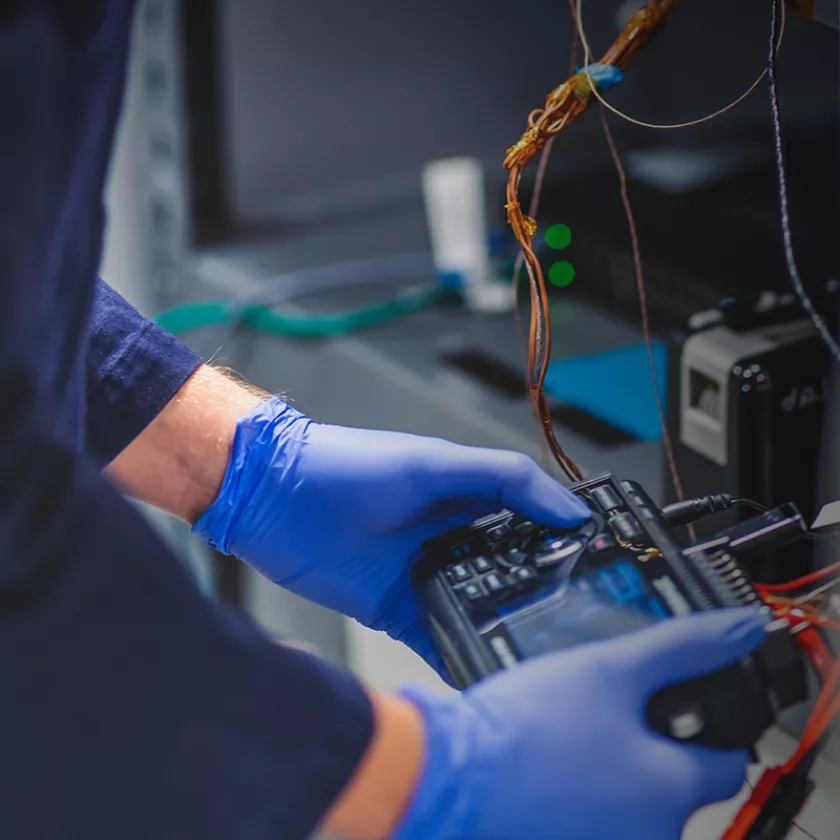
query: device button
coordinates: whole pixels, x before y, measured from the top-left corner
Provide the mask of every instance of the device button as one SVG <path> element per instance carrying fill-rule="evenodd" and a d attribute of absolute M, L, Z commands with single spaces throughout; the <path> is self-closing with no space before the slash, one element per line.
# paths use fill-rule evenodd
<path fill-rule="evenodd" d="M 532 568 L 525 566 L 521 566 L 514 569 L 512 572 L 513 577 L 518 581 L 523 582 L 531 580 L 536 576 L 536 572 Z"/>
<path fill-rule="evenodd" d="M 599 529 L 599 525 L 595 518 L 591 518 L 580 526 L 577 532 L 581 537 L 590 538 L 596 535 Z"/>
<path fill-rule="evenodd" d="M 597 552 L 606 550 L 614 546 L 615 544 L 614 540 L 607 534 L 600 534 L 593 539 L 589 544 L 590 549 Z"/>
<path fill-rule="evenodd" d="M 524 563 L 528 560 L 528 554 L 520 549 L 516 548 L 510 548 L 505 554 L 505 558 L 509 563 L 517 565 Z"/>
<path fill-rule="evenodd" d="M 494 542 L 499 542 L 507 538 L 510 534 L 510 529 L 508 525 L 504 524 L 492 528 L 487 531 L 487 538 Z"/>
<path fill-rule="evenodd" d="M 495 568 L 494 564 L 491 560 L 481 554 L 473 559 L 473 565 L 477 572 L 481 574 L 490 571 Z"/>
<path fill-rule="evenodd" d="M 557 547 L 547 552 L 540 553 L 535 556 L 535 564 L 538 569 L 546 569 L 557 565 L 564 560 L 573 556 L 579 552 L 582 547 L 582 543 L 576 541 L 565 544 L 561 544 Z"/>
<path fill-rule="evenodd" d="M 631 543 L 637 541 L 643 537 L 643 533 L 636 519 L 629 514 L 619 514 L 610 520 L 611 525 L 618 539 L 622 541 Z"/>
<path fill-rule="evenodd" d="M 514 533 L 518 536 L 525 537 L 529 536 L 539 529 L 539 526 L 532 522 L 525 519 L 524 521 L 518 522 L 513 528 Z"/>
<path fill-rule="evenodd" d="M 484 576 L 483 581 L 489 593 L 496 593 L 504 589 L 505 585 L 499 574 L 496 571 Z"/>
<path fill-rule="evenodd" d="M 463 582 L 468 580 L 473 576 L 471 571 L 467 565 L 463 563 L 457 563 L 450 566 L 450 570 L 452 577 L 455 582 Z"/>
<path fill-rule="evenodd" d="M 593 489 L 590 494 L 592 499 L 604 512 L 608 512 L 617 508 L 621 507 L 621 500 L 609 486 L 601 486 Z"/>
<path fill-rule="evenodd" d="M 484 597 L 484 591 L 478 583 L 473 582 L 466 585 L 460 590 L 468 601 L 477 601 Z"/>

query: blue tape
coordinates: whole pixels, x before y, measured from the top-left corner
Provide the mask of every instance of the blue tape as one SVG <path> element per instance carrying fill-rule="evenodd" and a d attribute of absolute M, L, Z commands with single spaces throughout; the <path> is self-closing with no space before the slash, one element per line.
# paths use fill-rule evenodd
<path fill-rule="evenodd" d="M 455 290 L 459 290 L 463 288 L 463 277 L 460 272 L 450 271 L 442 271 L 438 273 L 439 283 L 443 288 Z"/>
<path fill-rule="evenodd" d="M 587 66 L 578 68 L 578 73 L 584 73 L 588 70 L 590 76 L 600 89 L 604 91 L 608 90 L 620 82 L 624 80 L 624 74 L 619 68 L 614 66 L 595 63 Z"/>
<path fill-rule="evenodd" d="M 661 439 L 661 430 L 646 348 L 642 343 L 584 356 L 553 360 L 546 375 L 545 392 L 558 401 L 585 411 L 599 419 L 644 441 Z M 665 400 L 667 388 L 667 369 L 668 353 L 666 345 L 655 341 L 652 348 L 660 393 Z M 600 387 L 592 387 L 596 381 Z"/>

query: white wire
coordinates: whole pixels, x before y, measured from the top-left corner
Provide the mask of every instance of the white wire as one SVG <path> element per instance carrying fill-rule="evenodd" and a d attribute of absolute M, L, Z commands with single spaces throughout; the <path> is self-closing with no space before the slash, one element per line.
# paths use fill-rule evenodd
<path fill-rule="evenodd" d="M 767 75 L 766 67 L 749 88 L 735 100 L 712 114 L 687 122 L 675 124 L 658 124 L 648 123 L 637 119 L 621 111 L 605 100 L 599 91 L 590 73 L 589 66 L 592 55 L 592 51 L 585 32 L 582 13 L 583 0 L 576 0 L 577 7 L 576 18 L 576 24 L 580 40 L 584 50 L 583 72 L 586 76 L 593 94 L 604 107 L 624 120 L 641 127 L 660 130 L 678 129 L 692 127 L 712 120 L 734 108 L 747 98 L 761 83 Z M 785 11 L 783 3 L 781 28 L 778 47 L 781 43 L 785 25 Z"/>
<path fill-rule="evenodd" d="M 258 281 L 258 285 L 241 294 L 232 296 L 229 301 L 230 320 L 222 339 L 222 345 L 233 345 L 245 314 L 250 309 L 256 307 L 274 307 L 306 295 L 367 285 L 400 281 L 423 277 L 432 279 L 424 281 L 424 285 L 431 288 L 439 284 L 437 269 L 430 255 L 421 253 L 374 256 L 344 260 L 277 275 Z M 420 284 L 404 289 L 401 293 L 407 294 L 415 292 L 420 288 Z M 198 279 L 203 279 L 201 269 L 192 271 Z"/>
<path fill-rule="evenodd" d="M 236 297 L 230 302 L 237 305 L 250 306 L 275 306 L 295 298 L 324 291 L 413 278 L 437 278 L 436 267 L 430 255 L 422 253 L 381 255 L 351 259 L 310 267 L 260 280 L 257 288 L 244 295 Z"/>
<path fill-rule="evenodd" d="M 840 578 L 833 578 L 828 582 L 809 592 L 802 596 L 793 599 L 793 603 L 799 604 L 806 603 L 835 587 L 840 583 Z"/>

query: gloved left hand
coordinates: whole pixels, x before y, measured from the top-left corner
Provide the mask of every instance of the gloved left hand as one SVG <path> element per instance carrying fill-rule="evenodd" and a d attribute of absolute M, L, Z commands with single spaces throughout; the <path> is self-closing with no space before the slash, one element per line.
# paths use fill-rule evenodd
<path fill-rule="evenodd" d="M 586 506 L 523 454 L 464 446 L 442 440 L 391 432 L 364 430 L 318 424 L 276 398 L 258 406 L 239 421 L 228 468 L 217 499 L 195 525 L 194 532 L 219 551 L 235 555 L 281 586 L 403 641 L 443 673 L 442 666 L 420 621 L 408 575 L 424 540 L 504 507 L 551 527 L 578 525 L 591 514 Z"/>

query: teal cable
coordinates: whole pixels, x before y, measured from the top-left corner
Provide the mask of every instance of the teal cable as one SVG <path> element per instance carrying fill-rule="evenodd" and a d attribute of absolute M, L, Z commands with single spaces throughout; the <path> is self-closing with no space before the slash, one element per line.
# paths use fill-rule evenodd
<path fill-rule="evenodd" d="M 448 298 L 452 291 L 436 286 L 419 290 L 370 306 L 330 313 L 301 315 L 277 312 L 266 306 L 237 306 L 236 302 L 219 300 L 184 304 L 159 313 L 154 319 L 157 324 L 172 334 L 179 334 L 202 327 L 231 324 L 236 320 L 260 332 L 277 336 L 299 338 L 324 338 L 344 335 L 377 325 L 429 307 Z"/>
<path fill-rule="evenodd" d="M 229 304 L 224 301 L 212 301 L 183 304 L 158 313 L 153 319 L 160 327 L 172 334 L 180 334 L 196 328 L 230 323 L 233 317 L 233 313 Z"/>

